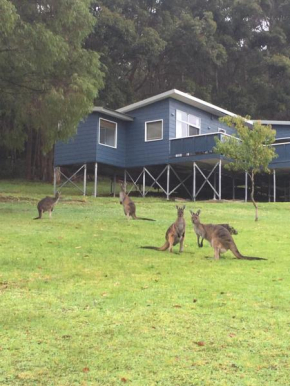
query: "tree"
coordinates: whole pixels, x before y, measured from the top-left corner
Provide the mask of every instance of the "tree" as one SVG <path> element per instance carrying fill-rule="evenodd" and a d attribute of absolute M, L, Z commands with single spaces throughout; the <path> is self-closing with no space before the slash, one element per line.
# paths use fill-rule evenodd
<path fill-rule="evenodd" d="M 258 208 L 254 198 L 255 188 L 255 174 L 262 172 L 270 172 L 268 165 L 273 159 L 277 157 L 274 147 L 272 145 L 275 139 L 276 132 L 269 126 L 262 125 L 260 121 L 255 121 L 251 127 L 248 122 L 249 118 L 245 119 L 239 116 L 232 117 L 228 116 L 221 118 L 221 121 L 235 128 L 237 133 L 237 137 L 223 137 L 222 141 L 217 139 L 216 143 L 215 152 L 221 154 L 229 159 L 229 163 L 224 166 L 230 170 L 239 171 L 244 171 L 250 176 L 251 184 L 251 200 L 255 208 L 255 221 L 258 221 Z"/>
<path fill-rule="evenodd" d="M 47 179 L 51 176 L 53 156 L 51 149 L 57 140 L 65 140 L 74 134 L 81 119 L 90 112 L 95 98 L 103 83 L 98 53 L 83 48 L 85 39 L 93 29 L 96 20 L 90 12 L 90 0 L 0 0 L 0 143 L 7 149 L 22 151 L 26 151 L 26 178 L 38 178 Z"/>

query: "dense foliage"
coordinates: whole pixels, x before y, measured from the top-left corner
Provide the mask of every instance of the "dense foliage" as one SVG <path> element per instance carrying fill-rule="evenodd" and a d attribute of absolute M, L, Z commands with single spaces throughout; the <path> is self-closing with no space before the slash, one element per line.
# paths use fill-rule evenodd
<path fill-rule="evenodd" d="M 87 46 L 100 52 L 102 61 L 106 66 L 106 84 L 101 94 L 103 102 L 112 107 L 116 107 L 174 88 L 191 93 L 200 98 L 218 105 L 243 116 L 250 115 L 255 118 L 272 119 L 290 119 L 290 101 L 290 0 L 126 0 L 100 0 L 94 8 L 97 21 L 94 33 L 87 42 Z"/>
<path fill-rule="evenodd" d="M 93 15 L 89 11 L 90 0 L 51 0 L 47 1 L 15 0 L 0 0 L 0 119 L 1 125 L 0 136 L 1 146 L 5 149 L 22 151 L 26 145 L 27 177 L 46 177 L 52 169 L 52 158 L 49 153 L 57 139 L 65 139 L 74 133 L 78 123 L 91 109 L 98 90 L 102 84 L 102 78 L 98 54 L 83 48 L 84 40 L 92 30 L 95 22 Z"/>
<path fill-rule="evenodd" d="M 104 86 L 96 100 L 96 104 L 116 108 L 173 88 L 182 90 L 244 116 L 248 114 L 255 118 L 290 120 L 290 0 L 96 0 L 0 0 L 0 121 L 0 138 L 2 149 L 9 149 L 10 155 L 26 146 L 28 178 L 37 162 L 37 155 L 46 154 L 57 139 L 69 137 L 76 129 L 77 123 L 88 111 L 102 86 L 102 71 L 105 75 Z"/>

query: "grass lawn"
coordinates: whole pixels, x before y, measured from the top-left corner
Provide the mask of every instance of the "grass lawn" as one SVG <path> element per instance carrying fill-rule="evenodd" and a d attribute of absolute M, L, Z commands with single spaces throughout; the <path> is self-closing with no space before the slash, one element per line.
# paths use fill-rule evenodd
<path fill-rule="evenodd" d="M 184 253 L 179 254 L 177 245 L 174 253 L 140 249 L 144 245 L 163 246 L 166 229 L 176 218 L 176 203 L 154 198 L 135 198 L 138 216 L 155 218 L 156 222 L 126 220 L 117 197 L 83 198 L 66 189 L 50 220 L 46 212 L 39 222 L 32 219 L 38 215 L 36 205 L 39 199 L 51 194 L 52 186 L 44 184 L 0 181 L 0 295 L 1 303 L 0 326 L 0 385 L 118 385 L 127 384 L 144 386 L 151 385 L 185 386 L 196 385 L 229 385 L 240 386 L 289 385 L 290 357 L 289 279 L 290 245 L 289 229 L 290 203 L 260 204 L 260 220 L 255 224 L 253 205 L 239 202 L 215 203 L 204 202 L 187 203 L 186 213 L 187 229 Z M 267 261 L 236 260 L 229 251 L 218 261 L 213 261 L 213 250 L 206 241 L 203 248 L 198 248 L 191 224 L 189 210 L 199 208 L 202 222 L 228 222 L 240 232 L 235 238 L 239 250 L 245 255 L 267 257 Z"/>

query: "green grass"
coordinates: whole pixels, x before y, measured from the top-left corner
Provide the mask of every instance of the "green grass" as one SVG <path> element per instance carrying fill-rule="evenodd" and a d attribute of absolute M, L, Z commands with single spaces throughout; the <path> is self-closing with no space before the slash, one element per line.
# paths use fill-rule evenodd
<path fill-rule="evenodd" d="M 175 203 L 155 198 L 135 198 L 138 216 L 155 218 L 156 222 L 126 220 L 117 198 L 109 197 L 98 198 L 74 196 L 72 191 L 64 193 L 50 221 L 46 213 L 41 221 L 32 220 L 37 216 L 36 204 L 38 200 L 52 191 L 51 185 L 0 181 L 0 295 L 1 303 L 0 326 L 0 385 L 123 385 L 232 385 L 236 386 L 289 385 L 290 342 L 289 303 L 289 254 L 290 248 L 289 225 L 290 203 L 260 204 L 260 220 L 255 224 L 253 205 L 241 203 L 187 203 L 186 215 L 187 229 L 184 254 L 179 254 L 177 245 L 173 254 L 141 249 L 142 245 L 163 245 L 165 232 L 176 217 Z M 220 261 L 213 261 L 213 251 L 206 241 L 204 247 L 199 249 L 190 222 L 189 208 L 202 208 L 201 219 L 205 222 L 228 222 L 240 232 L 235 238 L 240 251 L 246 255 L 266 257 L 268 261 L 239 261 L 228 251 Z"/>

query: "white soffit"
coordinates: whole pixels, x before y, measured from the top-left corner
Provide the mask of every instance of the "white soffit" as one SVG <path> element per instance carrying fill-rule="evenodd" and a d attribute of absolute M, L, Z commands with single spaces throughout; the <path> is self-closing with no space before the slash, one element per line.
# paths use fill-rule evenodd
<path fill-rule="evenodd" d="M 92 110 L 94 112 L 98 112 L 102 113 L 111 117 L 119 118 L 120 120 L 127 121 L 131 121 L 135 120 L 133 118 L 129 116 L 116 111 L 112 110 L 99 106 L 94 106 Z"/>

